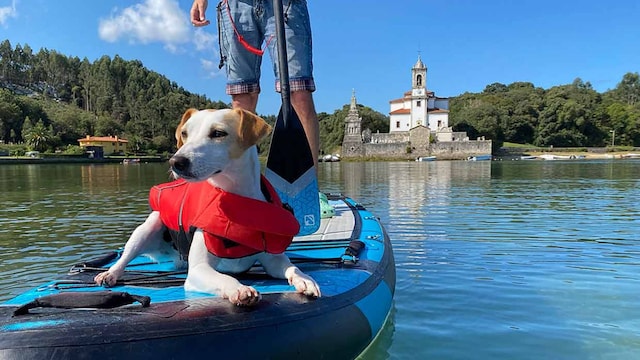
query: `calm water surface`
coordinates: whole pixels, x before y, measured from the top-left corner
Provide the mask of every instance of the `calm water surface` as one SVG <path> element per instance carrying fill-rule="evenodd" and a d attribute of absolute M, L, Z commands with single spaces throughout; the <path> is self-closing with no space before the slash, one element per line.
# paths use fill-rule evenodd
<path fill-rule="evenodd" d="M 356 199 L 382 219 L 393 242 L 398 278 L 393 316 L 372 348 L 363 357 L 370 359 L 640 359 L 640 162 L 632 160 L 608 161 L 566 161 L 323 163 L 320 167 L 320 189 L 329 192 L 342 192 Z M 132 230 L 149 212 L 146 198 L 151 185 L 169 180 L 166 163 L 133 165 L 0 165 L 0 302 L 65 272 L 72 264 L 121 246 Z"/>

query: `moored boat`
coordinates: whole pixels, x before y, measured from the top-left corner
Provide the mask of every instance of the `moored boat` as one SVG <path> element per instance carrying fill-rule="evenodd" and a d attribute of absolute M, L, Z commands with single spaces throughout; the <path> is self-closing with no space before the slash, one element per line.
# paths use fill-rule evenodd
<path fill-rule="evenodd" d="M 436 156 L 421 156 L 416 158 L 416 161 L 423 162 L 430 161 L 434 161 L 436 160 Z"/>
<path fill-rule="evenodd" d="M 172 256 L 140 256 L 128 266 L 126 274 L 117 286 L 107 289 L 93 285 L 93 277 L 116 261 L 120 254 L 119 250 L 98 259 L 74 265 L 68 274 L 15 297 L 0 305 L 0 359 L 33 359 L 56 358 L 118 359 L 125 358 L 148 359 L 184 358 L 190 354 L 204 354 L 214 351 L 216 357 L 249 358 L 316 358 L 349 359 L 356 357 L 369 345 L 381 329 L 391 309 L 395 286 L 395 266 L 390 241 L 380 221 L 361 205 L 346 196 L 328 194 L 328 200 L 336 215 L 322 220 L 320 228 L 316 233 L 295 238 L 287 253 L 293 262 L 317 281 L 321 288 L 322 298 L 310 299 L 297 293 L 286 281 L 267 277 L 259 266 L 240 276 L 241 282 L 255 287 L 263 296 L 256 307 L 238 307 L 217 296 L 183 290 L 185 271 L 175 267 Z"/>
<path fill-rule="evenodd" d="M 492 160 L 492 155 L 490 154 L 484 154 L 482 155 L 477 155 L 468 157 L 468 160 L 471 161 L 485 161 Z"/>
<path fill-rule="evenodd" d="M 339 154 L 328 154 L 321 157 L 320 157 L 319 161 L 324 162 L 339 162 L 341 159 Z"/>
<path fill-rule="evenodd" d="M 138 158 L 127 158 L 122 160 L 122 164 L 138 164 L 140 163 L 140 159 Z"/>

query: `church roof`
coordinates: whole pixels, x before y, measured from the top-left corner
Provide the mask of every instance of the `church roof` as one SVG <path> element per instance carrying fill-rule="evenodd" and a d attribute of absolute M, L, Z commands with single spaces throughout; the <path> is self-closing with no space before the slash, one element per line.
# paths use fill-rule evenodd
<path fill-rule="evenodd" d="M 405 101 L 410 100 L 412 96 L 412 91 L 410 90 L 406 92 L 405 91 L 403 98 L 394 99 L 389 101 L 389 103 L 401 103 Z M 426 90 L 426 94 L 431 98 L 434 93 L 434 92 L 430 90 Z M 436 99 L 447 99 L 449 98 L 444 98 L 436 97 Z"/>
<path fill-rule="evenodd" d="M 426 68 L 426 67 L 422 61 L 421 58 L 420 54 L 416 63 L 413 68 L 416 69 L 422 69 Z"/>
<path fill-rule="evenodd" d="M 449 110 L 436 108 L 437 109 L 429 109 L 428 112 L 431 113 L 449 113 Z"/>
<path fill-rule="evenodd" d="M 400 109 L 390 112 L 391 115 L 408 114 L 412 113 L 411 112 L 411 109 L 406 109 L 402 108 L 404 109 Z"/>

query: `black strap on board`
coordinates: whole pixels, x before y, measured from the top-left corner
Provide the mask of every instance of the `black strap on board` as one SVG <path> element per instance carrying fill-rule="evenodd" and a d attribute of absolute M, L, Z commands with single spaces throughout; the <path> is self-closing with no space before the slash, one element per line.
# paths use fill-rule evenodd
<path fill-rule="evenodd" d="M 359 240 L 352 240 L 349 244 L 345 251 L 345 252 L 342 256 L 342 260 L 345 264 L 347 262 L 351 263 L 355 263 L 358 261 L 358 257 L 362 250 L 365 248 L 366 244 Z"/>
<path fill-rule="evenodd" d="M 81 308 L 91 308 L 108 309 L 131 304 L 135 302 L 140 302 L 143 308 L 150 306 L 150 297 L 146 296 L 133 295 L 126 292 L 104 291 L 92 291 L 90 292 L 63 292 L 38 298 L 20 307 L 14 311 L 13 315 L 16 316 L 28 314 L 30 309 L 37 308 L 60 308 L 64 309 Z"/>

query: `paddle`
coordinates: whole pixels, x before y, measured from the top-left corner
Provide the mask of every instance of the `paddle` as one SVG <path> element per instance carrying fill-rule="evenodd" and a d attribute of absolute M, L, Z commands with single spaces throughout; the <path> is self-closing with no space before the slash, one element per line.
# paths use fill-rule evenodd
<path fill-rule="evenodd" d="M 293 210 L 296 218 L 300 224 L 300 231 L 297 235 L 307 235 L 313 233 L 320 227 L 320 210 L 317 179 L 315 166 L 309 144 L 304 129 L 298 116 L 292 107 L 290 97 L 289 77 L 282 0 L 273 0 L 277 47 L 282 103 L 273 131 L 270 150 L 268 156 L 265 175 L 274 187 L 281 199 L 283 204 L 288 204 Z"/>

